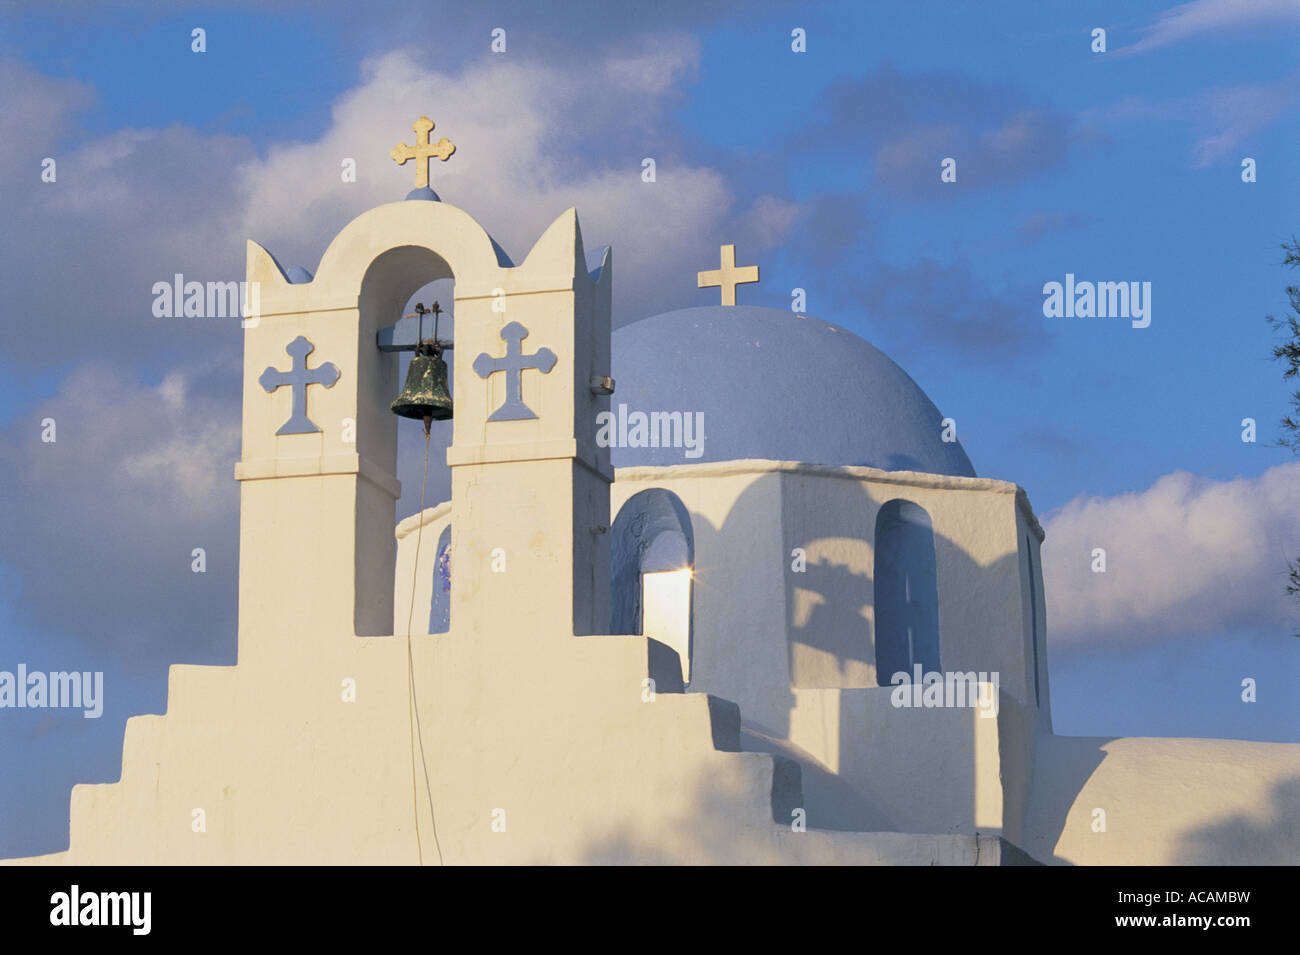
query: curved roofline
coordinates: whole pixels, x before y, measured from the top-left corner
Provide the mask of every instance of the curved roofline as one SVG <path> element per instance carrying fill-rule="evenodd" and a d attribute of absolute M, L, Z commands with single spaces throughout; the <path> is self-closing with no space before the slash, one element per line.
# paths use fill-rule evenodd
<path fill-rule="evenodd" d="M 930 427 L 929 415 L 933 413 L 935 429 L 945 427 L 945 415 L 916 380 L 896 360 L 854 330 L 818 317 L 763 305 L 716 306 L 698 305 L 647 315 L 613 329 L 612 341 L 616 370 L 622 357 L 618 343 L 623 335 L 635 340 L 652 334 L 659 323 L 671 324 L 683 335 L 690 334 L 687 326 L 694 326 L 710 336 L 740 336 L 741 344 L 784 343 L 813 356 L 834 354 L 836 363 L 844 355 L 857 355 L 874 363 L 875 378 L 893 374 L 915 397 L 900 393 L 900 397 L 926 416 L 925 427 Z M 854 461 L 888 466 L 919 467 L 938 473 L 975 477 L 978 473 L 962 441 L 947 439 L 940 448 L 926 441 L 924 453 L 913 450 L 899 460 L 888 454 L 808 453 L 803 449 L 777 447 L 761 442 L 736 451 L 760 455 L 794 455 L 805 461 Z M 887 452 L 891 441 L 883 431 L 873 441 Z M 841 396 L 847 407 L 858 407 L 853 396 L 844 392 Z M 857 446 L 846 436 L 846 448 Z"/>
<path fill-rule="evenodd" d="M 795 320 L 817 322 L 833 332 L 850 334 L 871 345 L 869 341 L 846 327 L 839 325 L 817 316 L 793 312 L 787 309 L 758 305 L 721 306 L 715 304 L 709 305 L 690 306 L 642 316 L 617 326 L 612 330 L 616 332 L 631 327 L 647 320 L 661 318 L 691 311 L 722 309 L 757 310 L 785 315 Z"/>

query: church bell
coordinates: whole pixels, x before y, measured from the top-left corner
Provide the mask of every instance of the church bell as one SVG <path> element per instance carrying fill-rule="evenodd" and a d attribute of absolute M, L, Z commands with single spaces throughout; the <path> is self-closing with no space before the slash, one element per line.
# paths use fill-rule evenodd
<path fill-rule="evenodd" d="M 452 402 L 448 389 L 447 366 L 442 357 L 442 344 L 438 338 L 438 320 L 442 311 L 437 301 L 427 310 L 421 302 L 416 304 L 417 323 L 417 342 L 403 389 L 391 404 L 390 409 L 399 416 L 423 420 L 426 434 L 430 434 L 431 421 L 452 419 Z M 434 315 L 434 336 L 431 342 L 423 340 L 422 320 L 425 314 Z"/>
<path fill-rule="evenodd" d="M 452 401 L 448 391 L 447 365 L 441 356 L 441 349 L 430 343 L 421 343 L 416 349 L 409 366 L 405 385 L 390 407 L 396 415 L 424 420 L 427 433 L 431 420 L 447 420 L 452 418 Z"/>

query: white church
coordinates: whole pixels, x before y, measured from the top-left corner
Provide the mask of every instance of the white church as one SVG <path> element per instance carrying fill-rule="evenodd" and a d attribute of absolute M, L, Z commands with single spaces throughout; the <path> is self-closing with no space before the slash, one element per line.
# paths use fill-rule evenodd
<path fill-rule="evenodd" d="M 612 253 L 587 254 L 575 209 L 563 212 L 517 264 L 475 219 L 428 188 L 428 162 L 455 151 L 422 116 L 415 147 L 398 146 L 392 158 L 417 161 L 416 189 L 405 199 L 364 212 L 330 241 L 314 273 L 281 267 L 268 251 L 249 241 L 246 280 L 260 285 L 260 311 L 245 322 L 237 666 L 172 666 L 166 713 L 128 720 L 119 782 L 73 788 L 67 851 L 12 862 L 43 864 L 1038 864 L 1268 864 L 1300 859 L 1296 805 L 1279 821 L 1275 795 L 1300 776 L 1300 745 L 1210 740 L 1069 738 L 1053 735 L 1038 519 L 1017 484 L 977 476 L 944 416 L 900 366 L 845 328 L 785 310 L 736 306 L 736 284 L 758 280 L 724 245 L 721 266 L 698 277 L 724 304 L 652 315 L 611 332 Z M 422 427 L 390 410 L 403 386 L 398 351 L 452 357 L 451 496 L 397 523 L 397 429 Z M 420 288 L 454 278 L 451 338 L 401 313 Z"/>

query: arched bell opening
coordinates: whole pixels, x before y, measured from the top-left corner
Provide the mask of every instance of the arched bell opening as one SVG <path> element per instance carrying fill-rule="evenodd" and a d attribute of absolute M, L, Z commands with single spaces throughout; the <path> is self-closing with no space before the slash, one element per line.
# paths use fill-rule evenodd
<path fill-rule="evenodd" d="M 409 481 L 408 474 L 398 468 L 398 419 L 391 411 L 391 404 L 402 388 L 411 352 L 415 344 L 412 322 L 402 319 L 414 310 L 417 295 L 432 285 L 444 289 L 448 301 L 440 304 L 447 318 L 447 330 L 439 329 L 439 335 L 450 339 L 451 305 L 454 276 L 446 260 L 430 249 L 416 246 L 401 246 L 384 252 L 375 258 L 365 273 L 358 298 L 361 372 L 360 379 L 372 393 L 358 402 L 375 420 L 357 422 L 357 453 L 404 480 L 404 492 Z M 423 429 L 417 426 L 421 447 L 420 464 L 422 469 Z M 411 514 L 418 505 L 418 483 L 416 504 L 402 514 Z"/>
<path fill-rule="evenodd" d="M 425 482 L 426 441 L 423 421 L 396 415 L 391 406 L 402 391 L 418 341 L 438 340 L 453 345 L 454 275 L 445 259 L 431 250 L 420 246 L 399 246 L 377 256 L 364 275 L 358 300 L 360 382 L 370 393 L 358 403 L 366 419 L 356 422 L 357 454 L 399 478 L 402 493 L 383 520 L 362 526 L 361 521 L 371 517 L 358 512 L 358 534 L 386 532 L 395 556 L 393 529 L 397 521 L 419 513 L 422 493 L 426 510 L 450 499 L 450 479 L 445 453 L 452 440 L 452 420 L 432 420 L 428 443 L 428 478 Z M 426 558 L 429 548 L 421 546 L 415 572 L 420 578 L 435 578 L 435 560 Z M 447 365 L 446 388 L 450 395 L 454 346 L 440 352 Z M 406 633 L 406 608 L 400 607 L 394 628 Z M 416 316 L 416 304 L 429 309 L 437 302 L 439 313 Z M 425 622 L 421 613 L 410 624 L 419 633 Z M 383 572 L 375 568 L 358 568 L 358 574 Z M 444 593 L 445 606 L 449 606 L 449 593 Z M 388 587 L 394 586 L 390 570 Z"/>
<path fill-rule="evenodd" d="M 445 365 L 445 376 L 440 383 L 454 403 L 454 375 L 456 352 L 454 345 L 454 279 L 437 279 L 422 286 L 410 295 L 401 311 L 403 321 L 402 332 L 413 327 L 424 342 L 452 343 L 453 347 L 438 350 L 438 356 Z M 425 445 L 424 426 L 422 420 L 394 415 L 398 427 L 397 476 L 402 484 L 403 493 L 397 504 L 398 519 L 417 513 L 420 507 Z M 435 418 L 430 423 L 428 479 L 424 497 L 426 509 L 451 498 L 450 470 L 446 464 L 446 452 L 453 440 L 453 420 Z M 393 399 L 415 385 L 410 380 L 409 370 L 416 353 L 412 351 L 398 351 L 397 389 L 389 399 Z M 417 312 L 417 306 L 428 310 L 422 317 Z"/>

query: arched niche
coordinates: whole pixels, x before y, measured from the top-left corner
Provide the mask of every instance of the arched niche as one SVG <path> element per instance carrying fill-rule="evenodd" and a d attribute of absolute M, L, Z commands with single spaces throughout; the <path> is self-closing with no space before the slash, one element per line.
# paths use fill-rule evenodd
<path fill-rule="evenodd" d="M 905 672 L 911 677 L 915 666 L 920 664 L 923 673 L 941 672 L 936 559 L 932 521 L 925 509 L 909 501 L 894 499 L 882 506 L 876 519 L 874 570 L 875 656 L 877 685 L 888 686 L 894 673 Z"/>
<path fill-rule="evenodd" d="M 451 552 L 451 527 L 449 523 L 440 533 L 434 552 L 432 591 L 428 633 L 433 634 L 450 632 L 450 622 L 452 557 Z"/>
<path fill-rule="evenodd" d="M 643 633 L 676 648 L 681 659 L 684 682 L 689 681 L 692 652 L 692 579 L 694 564 L 694 540 L 689 513 L 679 497 L 666 489 L 652 488 L 637 493 L 625 502 L 613 523 L 610 531 L 611 601 L 611 633 Z M 646 629 L 647 619 L 651 621 L 652 632 Z"/>
<path fill-rule="evenodd" d="M 362 277 L 358 299 L 358 382 L 370 391 L 369 396 L 359 396 L 358 409 L 364 415 L 368 409 L 371 420 L 358 420 L 357 452 L 395 473 L 397 457 L 397 418 L 387 409 L 401 387 L 399 379 L 400 362 L 396 352 L 382 352 L 375 342 L 379 330 L 398 323 L 407 302 L 416 291 L 435 280 L 456 278 L 442 255 L 422 246 L 399 246 L 383 252 L 372 261 Z"/>

